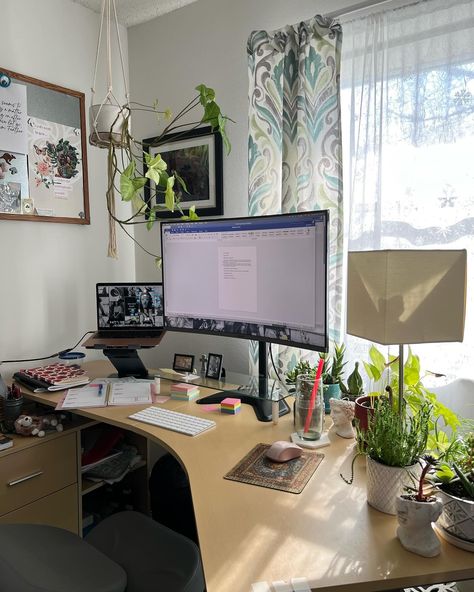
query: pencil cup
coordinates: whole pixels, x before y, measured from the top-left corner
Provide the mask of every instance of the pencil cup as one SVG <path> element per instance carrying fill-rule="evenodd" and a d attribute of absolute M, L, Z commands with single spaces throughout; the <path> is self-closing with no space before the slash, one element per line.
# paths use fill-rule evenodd
<path fill-rule="evenodd" d="M 296 385 L 294 416 L 295 430 L 299 437 L 305 440 L 319 440 L 323 431 L 324 413 L 324 408 L 322 382 L 320 379 L 316 392 L 313 392 L 315 381 L 314 376 L 307 374 L 301 374 L 297 376 Z"/>
<path fill-rule="evenodd" d="M 4 412 L 4 418 L 12 420 L 16 420 L 21 413 L 23 402 L 23 397 L 19 397 L 21 398 L 9 400 L 5 398 L 3 402 Z"/>

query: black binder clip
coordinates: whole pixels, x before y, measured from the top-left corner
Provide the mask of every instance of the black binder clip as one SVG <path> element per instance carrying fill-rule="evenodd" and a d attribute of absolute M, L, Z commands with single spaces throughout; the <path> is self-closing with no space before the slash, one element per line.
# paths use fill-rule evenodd
<path fill-rule="evenodd" d="M 11 78 L 6 73 L 2 72 L 0 72 L 0 87 L 4 88 L 8 88 L 10 86 L 11 82 Z"/>

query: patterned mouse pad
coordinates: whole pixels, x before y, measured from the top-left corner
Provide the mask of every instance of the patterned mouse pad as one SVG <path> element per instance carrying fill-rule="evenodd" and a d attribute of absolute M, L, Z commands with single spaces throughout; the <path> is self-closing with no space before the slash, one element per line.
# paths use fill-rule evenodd
<path fill-rule="evenodd" d="M 304 488 L 324 457 L 321 453 L 305 449 L 300 457 L 284 463 L 273 462 L 264 455 L 271 445 L 259 443 L 232 469 L 223 478 L 240 482 L 284 491 L 299 494 Z"/>

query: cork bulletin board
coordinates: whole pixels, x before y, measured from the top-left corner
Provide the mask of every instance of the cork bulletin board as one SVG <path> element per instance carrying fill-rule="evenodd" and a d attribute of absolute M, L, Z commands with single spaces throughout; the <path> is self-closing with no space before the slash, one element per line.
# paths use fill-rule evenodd
<path fill-rule="evenodd" d="M 83 93 L 62 87 L 8 70 L 0 66 L 0 75 L 5 86 L 0 86 L 0 219 L 38 221 L 78 224 L 90 224 L 88 188 L 86 128 L 85 123 L 85 97 Z"/>

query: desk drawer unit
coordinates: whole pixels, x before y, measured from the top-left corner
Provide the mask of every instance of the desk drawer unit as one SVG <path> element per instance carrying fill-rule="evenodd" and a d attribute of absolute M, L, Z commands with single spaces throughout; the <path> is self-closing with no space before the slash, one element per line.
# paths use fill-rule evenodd
<path fill-rule="evenodd" d="M 0 516 L 10 512 L 77 482 L 76 445 L 76 435 L 72 433 L 60 438 L 56 438 L 7 456 L 1 461 L 0 494 Z"/>
<path fill-rule="evenodd" d="M 28 505 L 0 517 L 0 524 L 21 523 L 45 524 L 66 529 L 78 535 L 78 494 L 77 487 L 75 484 L 66 488 L 33 502 Z"/>

